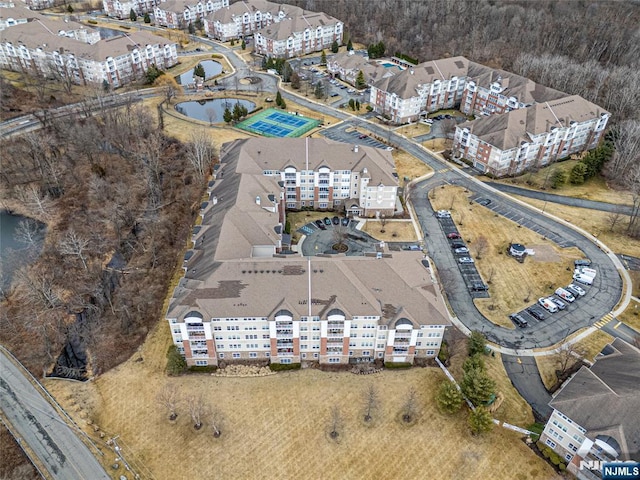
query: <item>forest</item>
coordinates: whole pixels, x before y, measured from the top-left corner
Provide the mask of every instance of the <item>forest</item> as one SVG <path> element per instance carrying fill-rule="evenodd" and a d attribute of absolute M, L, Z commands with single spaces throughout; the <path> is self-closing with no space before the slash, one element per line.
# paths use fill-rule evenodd
<path fill-rule="evenodd" d="M 78 378 L 103 372 L 123 361 L 132 354 L 161 315 L 167 287 L 178 263 L 192 224 L 198 211 L 207 173 L 214 158 L 213 144 L 207 135 L 194 133 L 194 142 L 184 144 L 165 135 L 145 108 L 132 102 L 121 109 L 106 110 L 95 116 L 49 120 L 42 129 L 3 142 L 1 146 L 5 159 L 0 177 L 0 191 L 3 204 L 28 217 L 19 224 L 16 236 L 23 246 L 16 255 L 39 256 L 30 264 L 19 268 L 14 274 L 11 288 L 4 291 L 0 316 L 0 340 L 37 375 L 51 373 Z M 88 373 L 81 367 L 55 364 L 70 338 L 87 353 Z M 46 240 L 36 234 L 36 223 L 37 219 L 47 226 Z"/>

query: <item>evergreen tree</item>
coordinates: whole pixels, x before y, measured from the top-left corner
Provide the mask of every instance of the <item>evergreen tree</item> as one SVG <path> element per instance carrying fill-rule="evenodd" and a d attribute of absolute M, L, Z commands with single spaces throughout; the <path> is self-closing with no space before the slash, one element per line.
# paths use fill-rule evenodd
<path fill-rule="evenodd" d="M 109 83 L 105 78 L 102 83 L 103 91 L 105 92 L 109 92 L 111 87 Z"/>
<path fill-rule="evenodd" d="M 230 46 L 234 46 L 235 44 L 235 39 L 232 38 L 230 42 Z"/>
<path fill-rule="evenodd" d="M 355 103 L 355 108 L 358 112 L 360 110 L 361 106 L 360 102 L 356 98 Z"/>
<path fill-rule="evenodd" d="M 291 83 L 291 87 L 297 90 L 300 88 L 301 83 L 300 76 L 295 72 L 293 72 L 290 78 Z"/>
<path fill-rule="evenodd" d="M 327 61 L 326 53 L 323 49 L 321 53 L 321 57 L 320 64 L 322 65 L 326 65 Z"/>
<path fill-rule="evenodd" d="M 67 7 L 67 12 L 71 14 L 72 14 L 74 10 L 71 4 L 70 3 Z"/>
<path fill-rule="evenodd" d="M 363 71 L 361 69 L 356 76 L 355 85 L 357 89 L 362 89 L 366 87 L 366 83 Z"/>
<path fill-rule="evenodd" d="M 478 407 L 475 411 L 470 412 L 468 420 L 468 423 L 473 435 L 480 435 L 484 433 L 489 432 L 493 427 L 493 423 L 492 418 L 490 412 L 486 408 L 482 407 Z"/>
<path fill-rule="evenodd" d="M 233 119 L 233 115 L 229 108 L 225 108 L 225 110 L 223 114 L 223 120 L 228 124 L 229 122 L 230 124 Z"/>
<path fill-rule="evenodd" d="M 464 401 L 462 394 L 458 389 L 454 383 L 448 380 L 444 380 L 441 384 L 436 397 L 437 404 L 441 411 L 449 414 L 453 414 L 459 411 Z"/>
<path fill-rule="evenodd" d="M 151 19 L 150 18 L 149 13 L 145 13 L 144 16 L 144 23 L 149 24 L 151 23 Z"/>
<path fill-rule="evenodd" d="M 353 45 L 351 39 L 349 39 L 347 45 L 347 49 L 348 51 L 352 51 L 353 49 Z"/>
<path fill-rule="evenodd" d="M 137 21 L 137 16 L 136 12 L 132 9 L 130 11 L 129 17 L 130 15 L 130 20 L 133 22 Z"/>
<path fill-rule="evenodd" d="M 187 364 L 185 360 L 179 351 L 176 345 L 171 345 L 167 352 L 167 373 L 172 376 L 179 375 L 183 373 L 187 369 Z"/>
<path fill-rule="evenodd" d="M 339 49 L 339 45 L 337 41 L 335 39 L 332 43 L 331 48 L 332 53 L 338 53 Z"/>
<path fill-rule="evenodd" d="M 239 121 L 242 116 L 242 112 L 241 107 L 239 102 L 235 102 L 237 103 L 234 106 L 232 115 L 235 122 Z"/>
<path fill-rule="evenodd" d="M 318 81 L 315 86 L 315 88 L 314 93 L 315 97 L 319 99 L 323 97 L 324 94 L 322 85 L 320 81 Z"/>
<path fill-rule="evenodd" d="M 195 35 L 196 31 L 196 27 L 195 26 L 191 21 L 188 26 L 188 30 L 189 34 L 194 35 Z"/>
<path fill-rule="evenodd" d="M 196 76 L 200 77 L 204 79 L 206 74 L 205 71 L 204 67 L 199 62 L 194 68 L 193 75 Z"/>
<path fill-rule="evenodd" d="M 483 334 L 477 331 L 472 331 L 470 336 L 468 337 L 467 342 L 468 355 L 473 356 L 480 353 L 484 354 L 485 350 L 486 343 L 486 339 Z"/>
<path fill-rule="evenodd" d="M 563 185 L 566 181 L 566 173 L 562 170 L 557 170 L 553 173 L 552 178 L 551 188 L 555 189 Z"/>
<path fill-rule="evenodd" d="M 286 110 L 287 105 L 286 107 L 286 103 L 284 99 L 282 99 L 280 107 L 284 110 L 285 108 Z"/>
<path fill-rule="evenodd" d="M 463 364 L 463 371 L 467 371 L 471 369 L 475 369 L 483 371 L 485 370 L 485 364 L 483 359 L 480 354 L 476 354 L 466 359 Z"/>
<path fill-rule="evenodd" d="M 243 38 L 241 45 L 242 50 L 245 50 L 246 48 L 246 43 L 244 39 Z"/>
<path fill-rule="evenodd" d="M 146 81 L 149 84 L 153 84 L 158 77 L 164 74 L 164 72 L 158 69 L 155 65 L 156 64 L 152 64 L 147 70 L 146 75 L 145 73 Z"/>
<path fill-rule="evenodd" d="M 350 109 L 355 111 L 355 103 L 354 99 L 349 99 L 349 100 L 348 104 Z"/>
<path fill-rule="evenodd" d="M 461 384 L 462 393 L 476 406 L 486 404 L 494 397 L 496 385 L 494 381 L 485 373 L 483 369 L 475 368 L 469 368 L 464 371 L 462 383 Z"/>
<path fill-rule="evenodd" d="M 571 169 L 569 180 L 571 184 L 580 185 L 584 183 L 587 169 L 585 163 L 579 162 Z"/>
<path fill-rule="evenodd" d="M 275 102 L 277 106 L 281 107 L 283 103 L 282 95 L 281 94 L 279 90 L 277 93 Z"/>

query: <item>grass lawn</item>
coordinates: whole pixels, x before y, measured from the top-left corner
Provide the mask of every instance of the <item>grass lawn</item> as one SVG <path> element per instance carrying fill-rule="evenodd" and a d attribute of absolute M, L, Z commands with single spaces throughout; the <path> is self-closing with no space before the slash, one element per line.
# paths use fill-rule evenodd
<path fill-rule="evenodd" d="M 451 148 L 452 144 L 452 140 L 448 139 L 440 138 L 429 140 L 422 143 L 423 146 L 428 149 L 435 152 L 440 152 Z"/>
<path fill-rule="evenodd" d="M 412 138 L 416 136 L 427 134 L 431 132 L 431 126 L 421 123 L 414 123 L 412 124 L 403 126 L 398 128 L 394 130 L 395 133 L 406 136 L 408 138 Z"/>
<path fill-rule="evenodd" d="M 547 185 L 546 192 L 554 194 L 623 205 L 632 205 L 631 192 L 623 190 L 615 190 L 609 187 L 604 178 L 599 176 L 591 179 L 581 185 L 573 185 L 568 182 L 555 190 L 550 187 L 551 180 L 555 171 L 559 170 L 565 172 L 568 178 L 571 170 L 579 160 L 576 159 L 564 161 L 542 169 L 537 172 L 526 173 L 520 176 L 509 179 L 497 180 L 491 180 L 506 184 L 511 184 L 534 190 L 542 190 L 546 183 Z M 484 177 L 480 177 L 486 180 L 490 180 Z"/>
<path fill-rule="evenodd" d="M 379 220 L 367 220 L 362 230 L 377 240 L 388 242 L 415 242 L 420 240 L 416 238 L 416 233 L 412 222 L 407 220 L 387 220 L 387 221 L 384 227 L 385 233 L 381 232 L 382 226 Z"/>
<path fill-rule="evenodd" d="M 617 319 L 621 321 L 635 329 L 636 331 L 640 332 L 640 303 L 632 299 L 632 300 L 626 310 Z M 636 284 L 634 280 L 634 287 Z"/>
<path fill-rule="evenodd" d="M 428 174 L 433 172 L 433 169 L 423 162 L 403 150 L 396 150 L 393 151 L 393 157 L 399 179 L 399 184 L 402 188 L 405 184 L 405 176 L 411 180 Z"/>
<path fill-rule="evenodd" d="M 596 355 L 609 343 L 613 341 L 612 336 L 600 330 L 598 330 L 575 344 L 574 351 L 590 362 L 594 361 Z M 556 371 L 560 365 L 560 355 L 549 355 L 547 356 L 539 356 L 535 357 L 536 362 L 543 382 L 546 388 L 551 388 L 557 381 Z M 578 362 L 578 358 L 572 358 L 569 365 L 574 365 Z M 581 332 L 576 332 L 574 336 Z"/>
<path fill-rule="evenodd" d="M 596 237 L 616 253 L 622 253 L 637 257 L 640 256 L 640 241 L 627 236 L 624 232 L 626 225 L 626 217 L 623 217 L 621 224 L 616 226 L 612 233 L 610 230 L 609 213 L 600 211 L 573 207 L 547 202 L 546 204 L 542 201 L 527 198 L 519 196 L 513 196 L 540 209 L 544 208 L 545 212 L 552 214 L 582 228 Z"/>
<path fill-rule="evenodd" d="M 433 400 L 435 389 L 445 377 L 439 369 L 431 368 L 389 371 L 367 376 L 306 370 L 254 378 L 224 378 L 201 374 L 168 379 L 162 372 L 166 347 L 170 340 L 167 324 L 161 322 L 135 357 L 92 382 L 82 384 L 47 380 L 46 385 L 81 424 L 89 420 L 106 435 L 103 440 L 87 425 L 88 433 L 103 446 L 106 438 L 116 434 L 128 461 L 136 466 L 143 479 L 268 478 L 321 478 L 325 479 L 374 478 L 422 478 L 422 472 L 438 472 L 436 478 L 533 480 L 559 478 L 548 464 L 534 454 L 516 434 L 497 427 L 485 437 L 471 437 L 465 410 L 452 417 L 439 413 Z M 208 426 L 199 431 L 193 429 L 185 408 L 181 406 L 176 424 L 170 424 L 155 400 L 157 391 L 168 382 L 176 384 L 184 394 L 200 394 L 221 414 L 223 435 L 214 439 Z M 362 393 L 372 384 L 379 390 L 380 406 L 371 425 L 363 424 Z M 418 413 L 415 421 L 410 427 L 400 421 L 400 412 L 408 390 L 416 388 Z M 330 409 L 337 406 L 341 419 L 338 440 L 330 439 Z M 105 463 L 113 463 L 113 453 L 106 453 Z"/>
<path fill-rule="evenodd" d="M 430 198 L 434 209 L 444 209 L 451 210 L 453 218 L 464 240 L 469 246 L 472 255 L 476 260 L 476 265 L 484 280 L 490 287 L 490 299 L 476 299 L 475 303 L 480 312 L 491 321 L 507 328 L 515 328 L 507 315 L 515 312 L 534 302 L 541 296 L 548 295 L 559 286 L 566 284 L 571 280 L 571 272 L 567 270 L 575 259 L 584 257 L 578 248 L 562 249 L 549 240 L 526 228 L 518 228 L 517 224 L 477 204 L 470 205 L 466 194 L 461 187 L 448 186 L 431 191 Z M 522 264 L 506 254 L 510 242 L 521 243 L 535 251 L 536 255 L 528 257 Z M 478 239 L 482 237 L 486 238 L 488 245 L 482 256 L 478 259 Z M 541 280 L 541 272 L 544 272 L 544 280 Z"/>

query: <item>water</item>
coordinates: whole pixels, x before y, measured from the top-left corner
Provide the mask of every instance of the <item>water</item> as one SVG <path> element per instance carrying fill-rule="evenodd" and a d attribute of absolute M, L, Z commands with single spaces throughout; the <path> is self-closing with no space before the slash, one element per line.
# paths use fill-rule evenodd
<path fill-rule="evenodd" d="M 44 236 L 44 225 L 38 222 L 34 223 L 35 231 L 36 244 L 35 248 L 31 248 L 19 241 L 15 237 L 15 233 L 18 226 L 21 221 L 27 221 L 27 218 L 0 210 L 0 288 L 6 288 L 10 283 L 13 273 L 20 267 L 36 257 L 39 254 Z"/>
<path fill-rule="evenodd" d="M 209 79 L 218 75 L 222 72 L 222 65 L 216 61 L 210 60 L 205 60 L 200 62 L 204 69 L 205 73 L 205 79 Z M 194 82 L 193 77 L 193 69 L 192 69 L 176 77 L 176 81 L 181 85 L 187 85 Z"/>
<path fill-rule="evenodd" d="M 220 123 L 224 121 L 223 116 L 225 108 L 229 108 L 232 111 L 236 103 L 246 107 L 250 113 L 255 109 L 256 104 L 246 100 L 231 98 L 222 98 L 220 99 L 213 99 L 197 101 L 193 101 L 178 103 L 175 108 L 180 113 L 188 117 L 211 123 Z"/>

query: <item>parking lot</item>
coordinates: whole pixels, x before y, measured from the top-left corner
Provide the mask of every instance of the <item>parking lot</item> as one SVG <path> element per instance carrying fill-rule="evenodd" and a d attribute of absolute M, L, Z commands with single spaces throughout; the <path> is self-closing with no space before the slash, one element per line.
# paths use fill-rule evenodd
<path fill-rule="evenodd" d="M 336 230 L 339 228 L 344 229 L 345 233 L 344 243 L 348 246 L 348 250 L 344 253 L 349 256 L 360 255 L 367 253 L 375 252 L 379 242 L 364 232 L 356 229 L 358 221 L 336 216 L 331 212 L 327 212 L 328 224 L 320 220 L 322 228 L 315 222 L 308 222 L 297 230 L 307 236 L 302 244 L 302 254 L 305 256 L 312 256 L 320 254 L 335 254 L 339 253 L 331 247 L 337 243 Z M 334 217 L 338 219 L 339 223 L 337 225 L 332 221 Z"/>
<path fill-rule="evenodd" d="M 348 131 L 346 130 L 353 127 L 350 125 L 341 124 L 321 131 L 320 133 L 326 137 L 333 140 L 345 143 L 357 144 L 359 145 L 382 149 L 389 149 L 392 148 L 366 134 L 354 130 Z"/>
<path fill-rule="evenodd" d="M 573 241 L 569 240 L 559 233 L 546 228 L 540 225 L 540 224 L 512 208 L 499 201 L 493 201 L 479 194 L 475 194 L 468 198 L 473 201 L 490 209 L 496 213 L 519 224 L 531 230 L 552 241 L 562 248 L 572 247 L 576 245 Z"/>
<path fill-rule="evenodd" d="M 474 263 L 460 263 L 459 259 L 465 257 L 470 257 L 470 253 L 455 253 L 455 244 L 464 244 L 464 240 L 460 238 L 459 233 L 451 216 L 447 217 L 438 218 L 442 230 L 444 234 L 448 239 L 452 254 L 456 260 L 466 286 L 473 298 L 489 298 L 490 296 L 487 285 L 484 282 Z M 448 238 L 457 234 L 458 238 Z"/>

